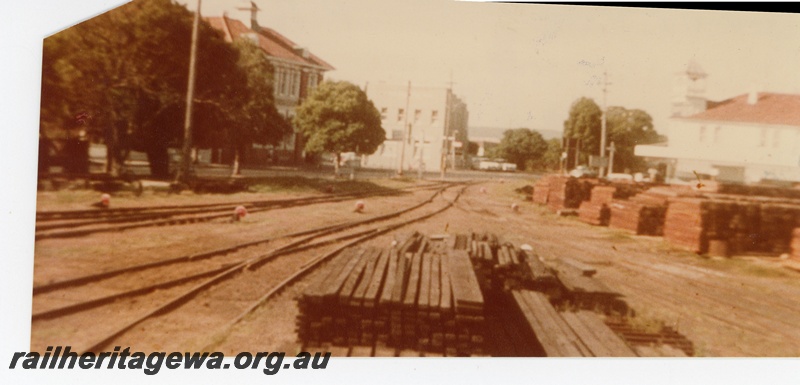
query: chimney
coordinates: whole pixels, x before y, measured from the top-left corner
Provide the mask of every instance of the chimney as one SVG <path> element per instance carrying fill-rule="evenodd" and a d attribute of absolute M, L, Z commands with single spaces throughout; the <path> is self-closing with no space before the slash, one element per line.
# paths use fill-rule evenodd
<path fill-rule="evenodd" d="M 753 90 L 748 93 L 748 97 L 747 102 L 749 105 L 754 105 L 757 103 L 758 99 L 758 92 L 757 92 L 754 90 Z"/>

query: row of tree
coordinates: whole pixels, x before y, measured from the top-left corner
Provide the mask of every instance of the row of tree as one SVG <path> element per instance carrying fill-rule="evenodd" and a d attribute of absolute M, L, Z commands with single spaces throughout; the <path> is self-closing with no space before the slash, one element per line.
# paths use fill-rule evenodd
<path fill-rule="evenodd" d="M 652 118 L 647 112 L 639 109 L 627 109 L 623 107 L 609 107 L 606 113 L 607 129 L 607 147 L 613 141 L 615 146 L 614 170 L 642 171 L 645 166 L 644 160 L 634 155 L 635 145 L 656 143 L 665 139 L 654 130 Z M 489 156 L 505 159 L 517 165 L 518 169 L 535 170 L 554 170 L 559 168 L 563 149 L 561 139 L 546 140 L 538 132 L 525 128 L 506 130 L 499 145 L 491 150 Z M 583 97 L 571 104 L 568 117 L 564 124 L 563 138 L 581 138 L 581 144 L 579 161 L 585 164 L 590 156 L 599 155 L 602 126 L 602 109 L 591 99 Z"/>
<path fill-rule="evenodd" d="M 41 127 L 45 134 L 64 129 L 82 128 L 91 140 L 105 143 L 108 149 L 108 172 L 116 175 L 130 150 L 146 152 L 153 176 L 164 177 L 169 173 L 168 147 L 180 147 L 184 121 L 191 35 L 192 15 L 186 8 L 169 0 L 137 0 L 79 24 L 44 40 Z M 238 155 L 250 143 L 277 144 L 291 129 L 289 123 L 281 117 L 274 106 L 272 66 L 260 49 L 244 40 L 230 44 L 208 23 L 200 23 L 193 115 L 193 141 L 199 146 L 228 148 Z"/>

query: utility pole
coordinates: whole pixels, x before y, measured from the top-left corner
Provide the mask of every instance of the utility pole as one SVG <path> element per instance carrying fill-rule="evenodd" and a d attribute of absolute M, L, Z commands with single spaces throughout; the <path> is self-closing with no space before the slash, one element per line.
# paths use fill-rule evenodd
<path fill-rule="evenodd" d="M 411 88 L 411 83 L 410 79 L 408 83 L 406 104 L 404 112 L 403 132 L 402 139 L 400 155 L 400 165 L 399 163 L 397 174 L 401 176 L 403 175 L 404 165 L 405 152 L 406 148 L 406 142 L 410 137 L 410 127 L 407 122 L 408 118 L 408 111 L 410 102 Z"/>
<path fill-rule="evenodd" d="M 192 152 L 192 112 L 194 93 L 198 36 L 200 14 L 201 8 L 201 0 L 198 0 L 193 24 L 189 67 L 186 106 L 186 110 L 182 151 L 181 160 L 181 164 L 176 176 L 176 182 L 180 182 L 185 183 L 193 177 L 191 150 Z"/>
<path fill-rule="evenodd" d="M 614 156 L 616 148 L 614 142 L 612 141 L 608 149 L 609 153 L 609 174 L 613 173 Z"/>
<path fill-rule="evenodd" d="M 607 106 L 607 86 L 611 84 L 607 81 L 607 74 L 608 73 L 604 72 L 603 77 L 602 92 L 603 90 L 603 106 L 602 110 L 601 133 L 600 154 L 601 162 L 605 156 L 606 145 L 607 125 L 607 112 L 606 114 Z M 601 165 L 599 172 L 598 177 L 602 178 L 605 174 L 606 167 Z"/>

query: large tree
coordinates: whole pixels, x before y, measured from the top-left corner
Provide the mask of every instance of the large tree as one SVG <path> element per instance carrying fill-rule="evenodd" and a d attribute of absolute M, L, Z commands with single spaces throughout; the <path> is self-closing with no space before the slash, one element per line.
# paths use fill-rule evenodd
<path fill-rule="evenodd" d="M 598 105 L 590 98 L 582 97 L 571 104 L 568 118 L 564 123 L 564 137 L 569 138 L 580 138 L 582 143 L 580 148 L 581 154 L 579 161 L 583 163 L 587 162 L 589 155 L 599 155 L 600 149 L 601 123 L 602 111 Z"/>
<path fill-rule="evenodd" d="M 45 39 L 42 99 L 42 129 L 70 127 L 78 119 L 93 141 L 103 141 L 108 149 L 108 173 L 117 174 L 130 149 L 147 152 L 153 176 L 164 177 L 168 172 L 167 147 L 180 145 L 182 135 L 191 38 L 192 14 L 184 7 L 169 0 L 136 0 Z M 230 120 L 226 113 L 232 109 L 229 104 L 247 83 L 244 74 L 237 66 L 238 54 L 234 47 L 224 41 L 221 35 L 206 23 L 202 23 L 199 32 L 194 124 L 193 129 L 199 138 Z"/>
<path fill-rule="evenodd" d="M 629 110 L 622 107 L 610 107 L 607 112 L 608 144 L 614 143 L 616 149 L 613 164 L 614 171 L 624 171 L 628 172 L 643 171 L 645 164 L 643 159 L 634 155 L 635 145 L 656 143 L 662 140 L 661 136 L 655 131 L 651 116 L 643 110 L 635 109 Z"/>
<path fill-rule="evenodd" d="M 607 133 L 606 144 L 607 148 L 613 141 L 615 146 L 614 171 L 641 171 L 644 166 L 644 161 L 634 155 L 635 145 L 655 143 L 663 139 L 654 129 L 652 118 L 647 112 L 639 109 L 627 109 L 623 107 L 608 107 L 606 114 L 606 129 Z M 602 111 L 593 100 L 583 97 L 574 102 L 571 107 L 568 118 L 564 124 L 564 136 L 568 138 L 580 138 L 582 142 L 580 162 L 586 162 L 589 155 L 598 156 L 600 151 L 600 142 L 602 122 Z"/>
<path fill-rule="evenodd" d="M 233 44 L 240 52 L 238 66 L 246 75 L 246 89 L 235 95 L 238 102 L 233 105 L 233 109 L 227 115 L 230 121 L 227 125 L 225 141 L 234 153 L 234 158 L 232 170 L 233 175 L 238 174 L 241 156 L 252 143 L 277 145 L 292 129 L 288 121 L 282 117 L 275 107 L 273 88 L 274 84 L 273 77 L 274 69 L 262 50 L 248 39 L 240 39 Z"/>
<path fill-rule="evenodd" d="M 338 174 L 338 170 L 342 152 L 354 152 L 358 154 L 373 154 L 385 139 L 385 132 L 382 127 L 380 113 L 359 87 L 351 83 L 342 81 L 338 82 L 326 81 L 321 84 L 307 97 L 297 109 L 294 121 L 295 126 L 306 140 L 305 150 L 311 153 L 331 152 L 335 154 L 335 173 Z"/>
<path fill-rule="evenodd" d="M 536 167 L 537 163 L 545 153 L 547 149 L 547 143 L 540 133 L 526 128 L 517 128 L 519 129 L 506 130 L 498 146 L 493 150 L 493 154 L 517 165 L 517 168 L 521 170 L 526 169 L 530 170 Z"/>

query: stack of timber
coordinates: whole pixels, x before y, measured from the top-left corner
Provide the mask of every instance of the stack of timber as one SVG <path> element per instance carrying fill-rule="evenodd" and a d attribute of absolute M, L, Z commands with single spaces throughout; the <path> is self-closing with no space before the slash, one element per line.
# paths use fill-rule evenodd
<path fill-rule="evenodd" d="M 565 209 L 576 209 L 580 206 L 581 202 L 588 200 L 594 186 L 598 184 L 598 180 L 594 179 L 577 179 L 573 177 L 563 175 L 551 174 L 542 177 L 535 183 L 532 198 L 533 202 L 542 205 L 547 205 L 553 212 Z"/>
<path fill-rule="evenodd" d="M 664 238 L 671 243 L 688 249 L 695 252 L 706 252 L 708 245 L 708 240 L 704 231 L 702 211 L 708 200 L 700 198 L 679 198 L 671 200 L 665 215 L 664 232 Z"/>
<path fill-rule="evenodd" d="M 765 252 L 777 254 L 781 254 L 790 252 L 794 229 L 800 226 L 800 205 L 782 204 L 776 204 L 768 203 L 761 205 L 760 215 L 761 219 L 760 228 L 761 232 L 764 236 L 765 241 L 762 247 Z"/>
<path fill-rule="evenodd" d="M 793 235 L 791 243 L 791 256 L 793 259 L 800 260 L 800 227 L 793 229 Z"/>
<path fill-rule="evenodd" d="M 664 356 L 677 357 L 694 356 L 695 350 L 692 342 L 671 327 L 663 325 L 659 327 L 657 331 L 647 330 L 645 328 L 632 325 L 625 319 L 607 318 L 603 321 L 612 330 L 637 351 L 640 356 Z"/>
<path fill-rule="evenodd" d="M 604 313 L 624 314 L 628 312 L 627 304 L 620 298 L 620 294 L 613 291 L 601 282 L 593 278 L 597 271 L 593 267 L 574 260 L 561 259 L 549 261 L 564 291 L 559 299 L 559 306 L 563 308 L 574 309 L 594 310 Z"/>
<path fill-rule="evenodd" d="M 517 312 L 518 321 L 523 327 L 523 337 L 531 341 L 536 355 L 551 357 L 629 357 L 636 356 L 635 352 L 602 321 L 596 314 L 584 311 L 560 313 L 553 307 L 544 294 L 534 291 L 516 290 L 512 292 L 513 302 Z"/>
<path fill-rule="evenodd" d="M 639 235 L 663 235 L 664 220 L 668 203 L 669 195 L 666 195 L 654 189 L 655 191 L 648 190 L 632 197 L 628 200 L 613 200 L 610 205 L 611 216 L 609 224 L 610 227 L 628 230 Z"/>
<path fill-rule="evenodd" d="M 595 186 L 591 191 L 591 198 L 587 201 L 582 203 L 578 211 L 579 218 L 584 222 L 595 225 L 608 226 L 611 215 L 611 212 L 609 207 L 616 191 L 616 187 L 610 186 Z"/>
<path fill-rule="evenodd" d="M 533 202 L 541 205 L 545 205 L 548 203 L 548 199 L 550 186 L 550 180 L 552 176 L 548 175 L 544 176 L 537 180 L 534 186 L 532 197 Z"/>
<path fill-rule="evenodd" d="M 425 352 L 436 355 L 465 356 L 484 354 L 483 343 L 484 335 L 483 298 L 467 249 L 454 250 L 444 243 L 414 233 L 405 241 L 386 249 L 346 249 L 328 265 L 316 281 L 310 285 L 299 299 L 298 336 L 306 346 L 363 346 L 374 347 L 374 352 L 405 351 Z"/>

